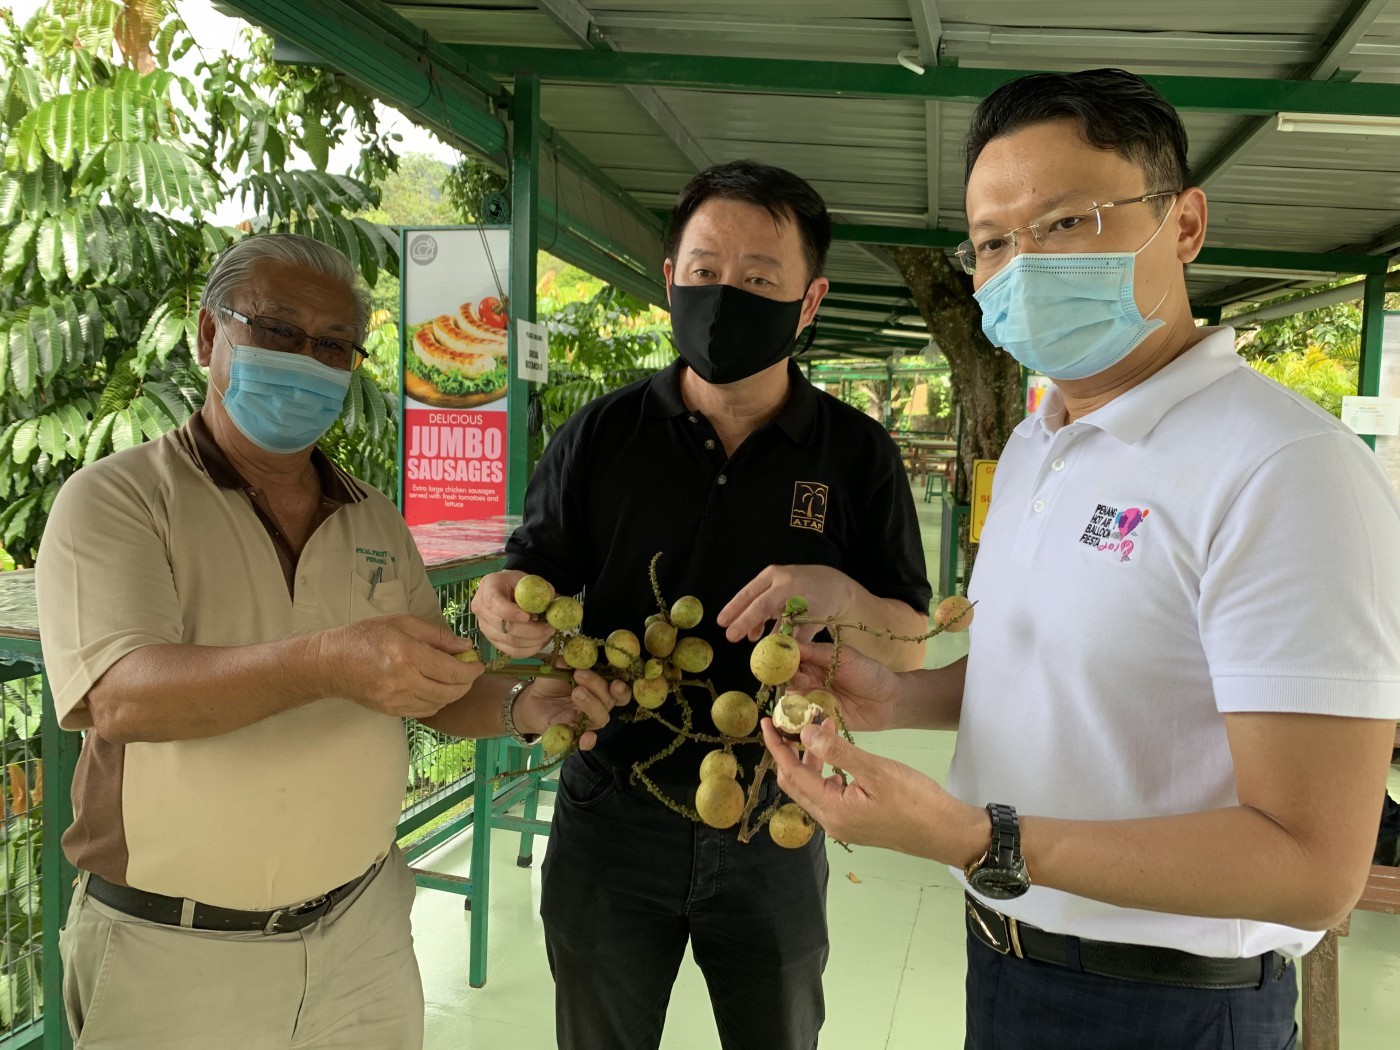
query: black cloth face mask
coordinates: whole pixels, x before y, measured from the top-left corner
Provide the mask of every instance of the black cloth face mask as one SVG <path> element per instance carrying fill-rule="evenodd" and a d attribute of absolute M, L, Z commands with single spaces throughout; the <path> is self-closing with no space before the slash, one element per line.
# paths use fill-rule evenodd
<path fill-rule="evenodd" d="M 672 285 L 670 306 L 674 343 L 682 360 L 705 382 L 720 385 L 736 382 L 754 375 L 789 357 L 794 347 L 804 299 L 787 302 L 775 301 L 730 285 Z"/>

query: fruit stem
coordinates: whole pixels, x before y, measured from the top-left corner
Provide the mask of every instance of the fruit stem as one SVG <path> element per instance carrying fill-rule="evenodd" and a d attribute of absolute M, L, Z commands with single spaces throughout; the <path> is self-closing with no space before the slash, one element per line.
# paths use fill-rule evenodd
<path fill-rule="evenodd" d="M 663 552 L 659 551 L 653 555 L 650 563 L 648 573 L 653 595 L 657 603 L 660 614 L 663 618 L 668 618 L 668 608 L 660 587 L 657 571 L 658 564 Z"/>

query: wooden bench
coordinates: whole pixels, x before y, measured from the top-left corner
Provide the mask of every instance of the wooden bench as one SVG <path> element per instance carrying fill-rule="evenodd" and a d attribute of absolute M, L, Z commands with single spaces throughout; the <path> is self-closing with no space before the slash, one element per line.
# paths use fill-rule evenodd
<path fill-rule="evenodd" d="M 1302 964 L 1302 1050 L 1337 1050 L 1340 1046 L 1339 1021 L 1339 991 L 1338 938 L 1349 933 L 1350 917 L 1346 921 L 1328 932 L 1314 950 L 1304 957 Z M 1364 891 L 1354 910 L 1400 914 L 1400 867 L 1372 866 Z"/>

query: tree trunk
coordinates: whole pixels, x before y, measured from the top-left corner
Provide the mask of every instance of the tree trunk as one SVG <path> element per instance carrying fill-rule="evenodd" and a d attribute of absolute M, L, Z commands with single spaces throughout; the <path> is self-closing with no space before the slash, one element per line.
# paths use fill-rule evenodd
<path fill-rule="evenodd" d="M 982 333 L 980 311 L 972 294 L 971 280 L 941 250 L 891 246 L 887 250 L 898 266 L 933 339 L 949 363 L 953 400 L 962 410 L 962 436 L 958 452 L 959 466 L 954 494 L 959 503 L 968 503 L 973 460 L 998 458 L 1014 427 L 1025 417 L 1020 367 L 1009 354 L 991 345 Z"/>

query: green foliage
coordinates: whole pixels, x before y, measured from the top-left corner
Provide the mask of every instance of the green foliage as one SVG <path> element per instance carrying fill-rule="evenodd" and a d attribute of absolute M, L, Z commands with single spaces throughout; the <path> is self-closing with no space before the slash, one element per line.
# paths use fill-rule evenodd
<path fill-rule="evenodd" d="M 194 360 L 202 280 L 217 253 L 248 231 L 284 230 L 308 234 L 344 250 L 370 284 L 397 267 L 397 236 L 361 215 L 380 201 L 369 183 L 392 172 L 396 158 L 378 133 L 372 100 L 324 70 L 274 65 L 269 38 L 250 31 L 223 53 L 201 55 L 190 77 L 171 71 L 196 45 L 169 0 L 53 0 L 21 27 L 9 10 L 0 10 L 0 338 L 0 544 L 16 564 L 31 564 L 47 511 L 64 479 L 81 466 L 181 426 L 203 401 L 205 380 Z M 345 418 L 331 442 L 346 467 L 379 463 L 374 443 L 392 434 L 388 402 L 365 375 L 352 384 Z M 325 172 L 328 150 L 353 135 L 362 147 L 358 179 Z M 208 217 L 216 201 L 241 201 L 249 218 L 236 229 L 217 225 Z M 311 158 L 313 170 L 287 168 L 298 150 Z"/>
<path fill-rule="evenodd" d="M 610 286 L 602 286 L 586 298 L 565 302 L 542 298 L 540 316 L 549 331 L 550 374 L 548 382 L 540 393 L 545 434 L 552 434 L 570 416 L 590 400 L 635 381 L 673 361 L 675 353 L 665 334 L 664 314 L 637 299 Z"/>
<path fill-rule="evenodd" d="M 1314 346 L 1304 350 L 1278 354 L 1271 357 L 1255 357 L 1249 363 L 1257 370 L 1308 398 L 1332 415 L 1340 417 L 1342 397 L 1356 394 L 1358 387 L 1358 366 L 1355 360 L 1348 362 L 1331 357 L 1319 347 Z"/>

